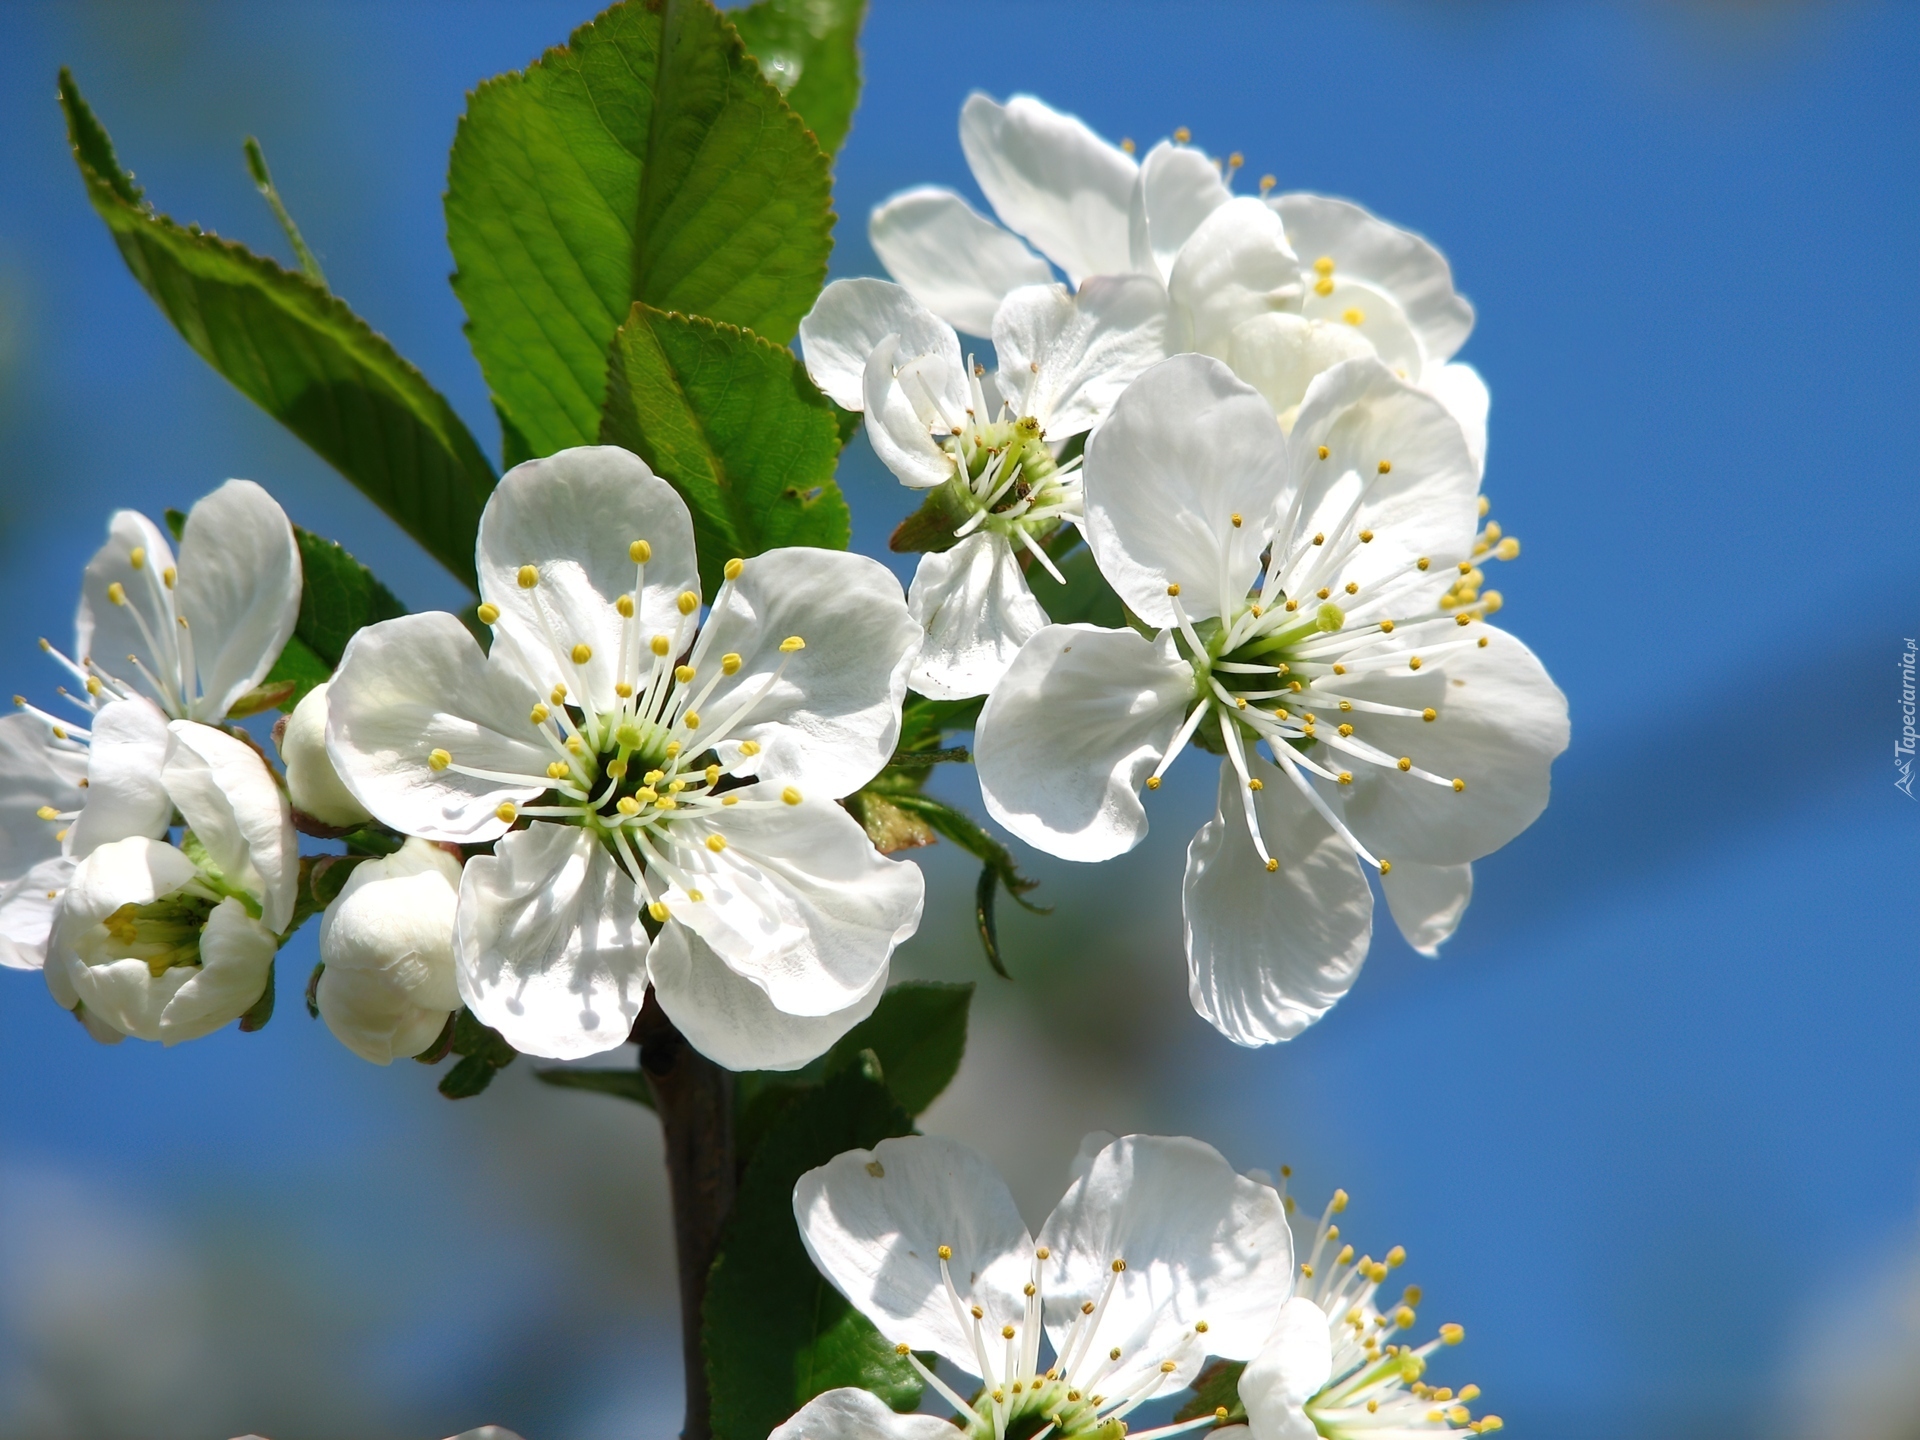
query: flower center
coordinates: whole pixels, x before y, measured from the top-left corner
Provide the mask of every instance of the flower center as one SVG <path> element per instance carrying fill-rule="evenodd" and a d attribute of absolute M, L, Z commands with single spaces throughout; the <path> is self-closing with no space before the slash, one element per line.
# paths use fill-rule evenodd
<path fill-rule="evenodd" d="M 1042 423 L 1032 415 L 1013 418 L 1003 409 L 1002 419 L 981 425 L 971 417 L 943 445 L 955 462 L 955 474 L 948 484 L 948 494 L 958 512 L 968 517 L 961 534 L 983 526 L 1013 538 L 1022 534 L 1045 534 L 1067 516 L 1078 512 L 1078 486 L 1069 479 L 1075 472 L 1072 462 L 1062 467 L 1045 442 Z"/>
<path fill-rule="evenodd" d="M 218 900 L 192 887 L 144 904 L 126 903 L 101 922 L 112 944 L 108 948 L 111 959 L 137 959 L 143 961 L 156 979 L 175 966 L 200 966 L 200 943 L 205 924 Z"/>

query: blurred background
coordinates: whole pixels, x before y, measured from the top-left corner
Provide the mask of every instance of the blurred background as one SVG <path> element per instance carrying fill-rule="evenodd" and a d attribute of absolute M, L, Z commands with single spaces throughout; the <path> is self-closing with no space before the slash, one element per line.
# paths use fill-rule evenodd
<path fill-rule="evenodd" d="M 1494 393 L 1487 491 L 1525 556 L 1499 574 L 1507 624 L 1535 647 L 1570 697 L 1575 730 L 1544 819 L 1479 867 L 1474 907 L 1439 961 L 1421 961 L 1386 927 L 1351 998 L 1290 1046 L 1238 1051 L 1191 1015 L 1179 950 L 1179 865 L 1212 790 L 1203 760 L 1168 782 L 1139 851 L 1097 871 L 1025 855 L 1055 914 L 1004 920 L 1014 984 L 991 976 L 970 933 L 972 864 L 928 850 L 929 917 L 895 974 L 979 980 L 973 1045 L 955 1086 L 924 1121 L 996 1160 L 1036 1226 L 1058 1194 L 1083 1129 L 1192 1132 L 1245 1168 L 1290 1162 L 1309 1206 L 1344 1184 L 1361 1248 L 1406 1244 L 1427 1313 L 1468 1328 L 1438 1379 L 1477 1382 L 1516 1436 L 1901 1440 L 1920 1436 L 1920 804 L 1893 787 L 1900 651 L 1920 631 L 1916 256 L 1920 254 L 1920 7 L 1760 3 L 923 4 L 877 0 L 866 32 L 867 94 L 839 164 L 837 274 L 875 273 L 863 217 L 909 183 L 970 184 L 954 129 L 965 92 L 1029 90 L 1143 146 L 1179 126 L 1283 186 L 1348 195 L 1439 243 L 1481 319 L 1465 351 Z M 296 995 L 314 956 L 311 929 L 283 957 L 280 1016 L 265 1033 L 102 1051 L 52 1006 L 37 976 L 0 971 L 0 1437 L 436 1437 L 495 1420 L 535 1440 L 672 1435 L 681 1407 L 667 1216 L 652 1116 L 604 1096 L 544 1090 L 520 1063 L 482 1098 L 449 1104 L 417 1066 L 368 1067 L 305 1017 Z M 490 445 L 497 432 L 451 296 L 439 192 L 465 89 L 561 41 L 589 13 L 576 4 L 22 4 L 0 7 L 0 686 L 45 696 L 59 679 L 31 642 L 68 639 L 79 573 L 113 506 L 180 507 L 233 474 L 267 483 L 298 522 L 343 541 L 415 607 L 454 602 L 457 589 L 346 484 L 194 357 L 132 280 L 82 195 L 54 103 L 55 68 L 67 62 L 159 208 L 289 259 L 241 164 L 252 132 L 335 288 L 428 374 Z M 862 547 L 876 551 L 909 501 L 856 439 L 842 467 Z M 970 772 L 947 793 L 978 806 Z"/>

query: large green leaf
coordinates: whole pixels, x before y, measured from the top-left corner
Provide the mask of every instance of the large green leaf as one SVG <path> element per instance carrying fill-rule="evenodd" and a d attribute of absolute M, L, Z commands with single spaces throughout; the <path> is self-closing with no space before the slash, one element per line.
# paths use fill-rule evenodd
<path fill-rule="evenodd" d="M 911 1367 L 816 1270 L 802 1245 L 792 1211 L 792 1191 L 801 1174 L 850 1149 L 869 1148 L 885 1137 L 911 1133 L 911 1122 L 884 1084 L 861 1065 L 831 1075 L 824 1086 L 800 1097 L 766 1138 L 747 1169 L 709 1281 L 703 1321 L 715 1440 L 762 1440 L 806 1401 L 839 1385 L 869 1389 L 900 1411 L 917 1404 L 922 1387 Z"/>
<path fill-rule="evenodd" d="M 316 450 L 458 577 L 474 581 L 473 547 L 479 514 L 495 480 L 492 467 L 452 408 L 390 344 L 322 286 L 236 244 L 157 214 L 118 162 L 110 140 L 64 69 L 58 86 L 72 147 L 88 193 L 134 275 L 192 347 L 227 379 Z"/>
<path fill-rule="evenodd" d="M 824 281 L 832 229 L 829 164 L 812 136 L 744 50 L 734 30 L 707 0 L 624 0 L 524 70 L 497 77 L 474 90 L 453 146 L 446 205 L 449 239 L 457 264 L 453 285 L 469 317 L 467 331 L 512 443 L 534 456 L 597 440 L 606 391 L 609 347 L 635 301 L 740 325 L 783 343 L 792 337 Z"/>
<path fill-rule="evenodd" d="M 881 1079 L 899 1106 L 910 1116 L 918 1116 L 943 1092 L 957 1072 L 965 1049 L 969 1008 L 974 989 L 972 983 L 904 982 L 889 987 L 872 1015 L 844 1035 L 825 1058 L 828 1075 L 857 1065 L 864 1052 L 871 1052 L 879 1063 Z"/>
<path fill-rule="evenodd" d="M 761 0 L 754 5 L 727 14 L 763 73 L 813 131 L 823 151 L 833 156 L 843 142 L 859 99 L 861 81 L 858 39 L 867 0 Z"/>
<path fill-rule="evenodd" d="M 850 537 L 850 512 L 832 477 L 840 443 L 837 419 L 792 352 L 737 327 L 636 305 L 613 342 L 609 392 L 600 439 L 632 449 L 677 489 L 692 510 L 704 586 L 712 595 L 727 559 L 790 544 L 845 549 Z"/>

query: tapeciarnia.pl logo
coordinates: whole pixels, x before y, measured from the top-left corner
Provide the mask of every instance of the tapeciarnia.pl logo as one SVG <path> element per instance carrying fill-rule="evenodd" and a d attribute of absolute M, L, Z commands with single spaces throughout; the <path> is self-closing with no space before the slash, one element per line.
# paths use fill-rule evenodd
<path fill-rule="evenodd" d="M 1914 779 L 1913 768 L 1917 737 L 1915 725 L 1916 715 L 1916 640 L 1910 637 L 1905 640 L 1905 649 L 1900 658 L 1901 689 L 1900 700 L 1902 723 L 1900 738 L 1896 742 L 1894 753 L 1897 773 L 1895 786 L 1911 799 L 1915 798 L 1913 788 Z"/>

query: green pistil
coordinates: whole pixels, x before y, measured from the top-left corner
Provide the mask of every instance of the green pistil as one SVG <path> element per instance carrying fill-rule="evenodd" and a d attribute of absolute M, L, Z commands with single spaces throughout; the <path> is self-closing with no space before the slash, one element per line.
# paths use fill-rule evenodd
<path fill-rule="evenodd" d="M 200 940 L 206 921 L 218 902 L 212 895 L 182 891 L 143 905 L 130 903 L 119 908 L 102 922 L 122 957 L 142 960 L 156 979 L 175 966 L 200 966 Z"/>
<path fill-rule="evenodd" d="M 1028 1440 L 1052 1423 L 1059 1426 L 1048 1439 L 1077 1440 L 1120 1440 L 1125 1434 L 1125 1424 L 1117 1419 L 1102 1419 L 1086 1395 L 1069 1400 L 1070 1388 L 1066 1381 L 1038 1378 L 1018 1396 L 1012 1396 L 1005 1427 L 1005 1440 Z M 971 1440 L 993 1440 L 994 1430 L 991 1415 L 994 1407 L 991 1394 L 983 1389 L 972 1400 L 974 1410 L 984 1418 L 980 1423 L 969 1422 L 965 1430 Z"/>
<path fill-rule="evenodd" d="M 1023 500 L 1033 498 L 1038 506 L 1049 503 L 1053 497 L 1046 494 L 1059 466 L 1045 443 L 1039 421 L 1031 416 L 977 427 L 968 435 L 950 442 L 965 470 L 949 482 L 951 502 L 963 517 L 981 510 L 983 498 L 973 488 L 992 465 L 995 469 L 994 490 L 1002 491 L 992 506 L 985 526 L 1004 533 L 1024 523 L 1020 518 L 1002 521 L 999 517 Z M 1048 520 L 1045 527 L 1051 529 L 1058 520 Z"/>

